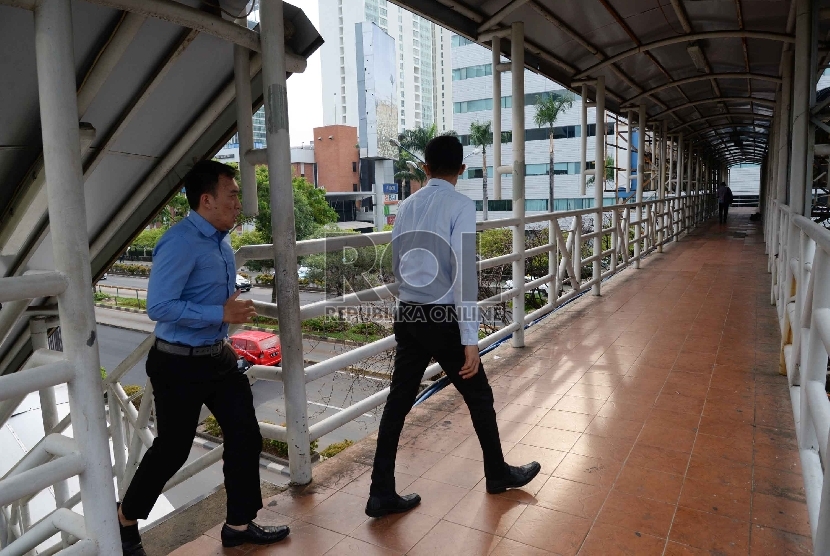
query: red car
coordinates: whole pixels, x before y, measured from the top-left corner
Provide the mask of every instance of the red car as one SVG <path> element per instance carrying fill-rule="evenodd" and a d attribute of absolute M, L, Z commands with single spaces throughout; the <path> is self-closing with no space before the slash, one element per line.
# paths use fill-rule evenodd
<path fill-rule="evenodd" d="M 238 356 L 242 357 L 252 364 L 261 365 L 278 365 L 281 361 L 281 349 L 279 337 L 275 334 L 269 332 L 253 331 L 242 331 L 231 336 L 230 339 L 234 350 Z"/>

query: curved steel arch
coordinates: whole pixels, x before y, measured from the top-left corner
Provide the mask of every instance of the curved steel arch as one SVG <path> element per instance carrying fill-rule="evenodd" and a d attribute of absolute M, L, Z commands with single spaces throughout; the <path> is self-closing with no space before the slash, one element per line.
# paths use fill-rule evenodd
<path fill-rule="evenodd" d="M 774 119 L 770 116 L 748 112 L 746 113 L 738 113 L 728 112 L 726 113 L 698 118 L 692 121 L 683 124 L 669 130 L 668 133 L 677 133 L 682 129 L 700 122 L 705 121 L 724 118 L 744 118 L 761 119 L 771 121 Z"/>
<path fill-rule="evenodd" d="M 709 73 L 682 79 L 674 80 L 662 85 L 640 93 L 626 100 L 621 104 L 621 108 L 628 107 L 643 98 L 673 87 L 700 81 L 707 81 L 713 79 L 753 79 L 772 82 L 779 84 L 783 81 L 778 77 L 746 72 L 730 72 L 717 74 Z"/>
<path fill-rule="evenodd" d="M 694 101 L 668 109 L 651 116 L 652 120 L 662 116 L 670 114 L 676 111 L 704 104 L 722 102 L 743 102 L 748 104 L 751 103 L 774 107 L 777 103 L 771 100 L 752 97 L 713 97 L 705 99 Z"/>
<path fill-rule="evenodd" d="M 713 131 L 713 132 L 721 129 L 725 129 L 741 127 L 760 127 L 764 128 L 765 126 L 750 124 L 733 123 L 729 124 L 725 124 L 713 126 L 709 126 L 692 132 L 687 135 L 684 135 L 684 139 L 688 139 L 696 136 L 702 133 Z M 768 133 L 744 131 L 736 130 L 737 133 L 746 134 L 752 134 L 756 133 L 764 136 L 768 136 Z"/>
<path fill-rule="evenodd" d="M 653 49 L 674 44 L 699 40 L 734 38 L 749 38 L 770 40 L 791 43 L 795 42 L 794 37 L 786 34 L 752 31 L 734 30 L 736 31 L 715 31 L 683 35 L 651 42 L 625 51 L 600 62 L 575 75 L 572 79 L 582 79 L 603 68 L 635 54 L 649 51 Z"/>

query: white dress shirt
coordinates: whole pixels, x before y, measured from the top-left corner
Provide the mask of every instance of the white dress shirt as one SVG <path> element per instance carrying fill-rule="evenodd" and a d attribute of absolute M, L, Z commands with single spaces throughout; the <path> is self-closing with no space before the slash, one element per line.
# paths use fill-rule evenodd
<path fill-rule="evenodd" d="M 478 287 L 476 269 L 476 219 L 474 202 L 454 189 L 453 185 L 442 179 L 430 179 L 426 185 L 401 203 L 392 232 L 393 258 L 393 271 L 400 286 L 399 299 L 405 302 L 425 304 L 455 304 L 462 345 L 477 345 L 478 339 L 479 317 L 477 303 Z"/>

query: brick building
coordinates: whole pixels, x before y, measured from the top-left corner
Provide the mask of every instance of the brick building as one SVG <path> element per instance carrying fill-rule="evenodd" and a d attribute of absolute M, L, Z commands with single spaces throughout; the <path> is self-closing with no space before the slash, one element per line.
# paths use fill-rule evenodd
<path fill-rule="evenodd" d="M 345 125 L 332 125 L 314 128 L 314 146 L 313 155 L 317 168 L 317 181 L 315 185 L 326 189 L 328 193 L 341 192 L 353 192 L 358 190 L 359 185 L 359 157 L 357 128 Z"/>

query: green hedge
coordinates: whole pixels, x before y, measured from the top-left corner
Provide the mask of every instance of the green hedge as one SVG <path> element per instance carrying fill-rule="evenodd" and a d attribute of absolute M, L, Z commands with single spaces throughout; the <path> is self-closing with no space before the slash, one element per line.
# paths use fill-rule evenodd
<path fill-rule="evenodd" d="M 121 274 L 133 276 L 149 276 L 151 267 L 147 265 L 120 263 L 114 263 L 108 271 L 114 274 Z"/>

